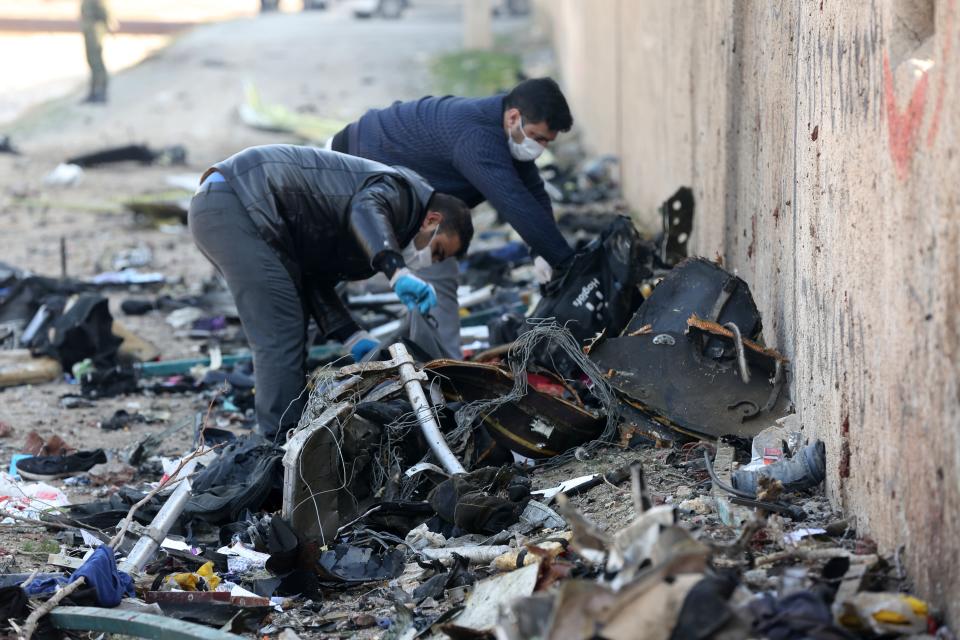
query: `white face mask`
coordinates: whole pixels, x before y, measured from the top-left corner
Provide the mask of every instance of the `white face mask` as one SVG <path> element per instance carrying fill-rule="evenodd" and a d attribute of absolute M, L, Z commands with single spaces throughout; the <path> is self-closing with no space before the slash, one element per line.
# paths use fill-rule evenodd
<path fill-rule="evenodd" d="M 407 267 L 414 271 L 423 269 L 429 266 L 433 263 L 431 245 L 439 230 L 439 223 L 433 233 L 430 239 L 422 249 L 417 249 L 413 240 L 402 250 L 402 256 Z"/>
<path fill-rule="evenodd" d="M 520 144 L 514 141 L 512 135 L 508 135 L 508 141 L 510 152 L 513 158 L 519 161 L 531 161 L 535 160 L 541 155 L 545 148 L 533 139 L 526 136 L 523 130 L 523 121 L 521 115 L 520 122 L 520 131 L 523 136 L 523 140 Z"/>

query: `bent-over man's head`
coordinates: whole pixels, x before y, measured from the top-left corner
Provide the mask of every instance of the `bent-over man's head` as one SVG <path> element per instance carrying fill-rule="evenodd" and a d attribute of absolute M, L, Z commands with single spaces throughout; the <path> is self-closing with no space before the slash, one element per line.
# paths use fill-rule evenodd
<path fill-rule="evenodd" d="M 433 262 L 440 262 L 449 257 L 461 258 L 467 254 L 474 231 L 469 207 L 459 198 L 444 193 L 434 193 L 427 206 L 427 212 L 413 241 L 414 247 L 418 250 L 423 250 L 429 243 Z"/>
<path fill-rule="evenodd" d="M 566 100 L 558 85 L 553 79 L 547 77 L 526 80 L 517 85 L 506 96 L 504 100 L 503 127 L 507 135 L 511 153 L 516 160 L 529 161 L 536 159 L 549 143 L 553 142 L 559 133 L 569 131 L 573 125 L 573 118 Z"/>

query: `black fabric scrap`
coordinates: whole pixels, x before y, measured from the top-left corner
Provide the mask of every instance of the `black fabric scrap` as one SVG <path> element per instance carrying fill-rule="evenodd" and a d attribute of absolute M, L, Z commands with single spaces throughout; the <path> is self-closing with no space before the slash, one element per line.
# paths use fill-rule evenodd
<path fill-rule="evenodd" d="M 114 367 L 105 369 L 99 369 L 83 374 L 80 379 L 81 394 L 86 398 L 92 399 L 109 398 L 138 392 L 137 376 L 134 369 L 123 367 Z"/>
<path fill-rule="evenodd" d="M 52 356 L 58 360 L 66 371 L 75 364 L 89 357 L 97 368 L 111 367 L 117 365 L 117 354 L 122 340 L 112 332 L 113 318 L 109 310 L 108 300 L 103 296 L 93 293 L 84 293 L 61 315 L 52 322 L 49 343 L 32 345 L 32 350 L 35 354 Z"/>
<path fill-rule="evenodd" d="M 8 626 L 11 621 L 18 621 L 21 626 L 30 613 L 28 605 L 29 600 L 27 595 L 19 585 L 0 587 L 0 620 L 6 620 Z M 37 640 L 52 640 L 64 637 L 63 632 L 53 627 L 48 616 L 44 616 L 39 621 L 33 635 Z M 69 597 L 66 602 L 70 601 Z"/>
<path fill-rule="evenodd" d="M 396 549 L 376 554 L 373 549 L 345 544 L 338 544 L 328 551 L 322 553 L 317 563 L 317 572 L 322 580 L 347 583 L 361 583 L 388 580 L 398 576 L 403 572 L 405 555 L 402 550 Z"/>
<path fill-rule="evenodd" d="M 382 502 L 372 508 L 370 513 L 357 522 L 376 531 L 391 533 L 400 537 L 404 537 L 413 529 L 432 518 L 436 514 L 429 502 L 397 501 L 395 502 Z"/>
<path fill-rule="evenodd" d="M 190 499 L 184 509 L 180 521 L 187 522 L 194 518 L 213 525 L 234 521 L 246 510 L 256 511 L 263 507 L 273 491 L 275 485 L 282 482 L 282 456 L 278 454 L 266 456 L 258 460 L 254 469 L 244 480 L 226 484 L 220 484 L 202 492 L 198 490 Z"/>
<path fill-rule="evenodd" d="M 530 480 L 516 474 L 508 468 L 487 467 L 464 475 L 451 477 L 436 487 L 427 498 L 431 505 L 442 519 L 471 533 L 490 534 L 498 533 L 517 522 L 529 499 Z"/>
<path fill-rule="evenodd" d="M 28 615 L 27 610 L 28 596 L 19 585 L 0 588 L 0 619 L 17 619 Z"/>
<path fill-rule="evenodd" d="M 675 626 L 669 640 L 702 640 L 710 638 L 730 621 L 732 614 L 727 603 L 738 582 L 730 575 L 708 576 L 699 581 L 686 595 Z"/>
<path fill-rule="evenodd" d="M 413 590 L 413 599 L 419 603 L 428 598 L 441 599 L 446 589 L 472 585 L 476 580 L 476 576 L 468 571 L 469 561 L 461 555 L 453 554 L 454 563 L 449 570 L 442 570 Z"/>
<path fill-rule="evenodd" d="M 120 306 L 124 314 L 137 316 L 145 314 L 157 308 L 154 302 L 148 300 L 134 299 L 123 300 Z"/>
<path fill-rule="evenodd" d="M 129 426 L 134 423 L 145 422 L 144 416 L 138 413 L 130 413 L 123 409 L 116 411 L 112 417 L 106 420 L 101 421 L 99 425 L 101 429 L 110 431 L 122 429 Z"/>
<path fill-rule="evenodd" d="M 261 460 L 268 456 L 282 455 L 283 450 L 262 436 L 252 433 L 239 438 L 231 444 L 223 448 L 217 459 L 208 467 L 199 473 L 192 482 L 193 492 L 197 494 L 216 487 L 239 484 L 248 480 Z"/>
<path fill-rule="evenodd" d="M 268 525 L 267 542 L 267 551 L 271 554 L 266 563 L 266 569 L 275 575 L 284 575 L 295 570 L 300 549 L 300 538 L 287 521 L 279 517 L 272 517 Z"/>
<path fill-rule="evenodd" d="M 770 640 L 852 640 L 854 637 L 834 624 L 834 619 L 826 602 L 812 592 L 798 592 L 777 600 L 768 592 L 749 602 L 750 613 L 754 616 L 753 631 Z"/>

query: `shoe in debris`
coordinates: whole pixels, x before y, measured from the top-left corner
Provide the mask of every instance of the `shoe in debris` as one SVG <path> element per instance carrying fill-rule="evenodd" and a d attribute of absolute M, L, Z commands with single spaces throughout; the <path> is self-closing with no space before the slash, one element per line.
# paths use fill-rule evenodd
<path fill-rule="evenodd" d="M 825 480 L 826 472 L 825 446 L 822 441 L 818 440 L 803 448 L 791 458 L 767 465 L 757 470 L 737 470 L 732 473 L 733 486 L 738 490 L 757 495 L 761 477 L 765 477 L 781 482 L 785 492 L 793 492 L 816 487 Z"/>
<path fill-rule="evenodd" d="M 103 449 L 97 449 L 92 451 L 81 451 L 70 455 L 44 456 L 37 456 L 17 461 L 17 471 L 23 478 L 36 481 L 47 481 L 67 477 L 88 471 L 96 465 L 108 462 Z"/>

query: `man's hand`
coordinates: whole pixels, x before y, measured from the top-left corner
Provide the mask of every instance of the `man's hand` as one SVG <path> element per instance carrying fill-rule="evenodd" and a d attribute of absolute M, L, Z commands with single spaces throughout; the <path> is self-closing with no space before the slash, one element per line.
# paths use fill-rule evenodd
<path fill-rule="evenodd" d="M 427 314 L 437 303 L 436 294 L 432 286 L 413 274 L 406 267 L 396 271 L 390 281 L 391 285 L 401 301 L 411 310 L 418 309 L 421 314 Z"/>
<path fill-rule="evenodd" d="M 553 270 L 549 263 L 541 256 L 537 256 L 534 260 L 533 265 L 534 276 L 539 285 L 547 284 L 552 278 L 553 274 Z"/>
<path fill-rule="evenodd" d="M 343 345 L 350 353 L 353 358 L 355 363 L 359 363 L 365 360 L 368 355 L 375 354 L 380 345 L 380 341 L 373 337 L 370 333 L 365 330 L 360 330 L 351 335 Z"/>

